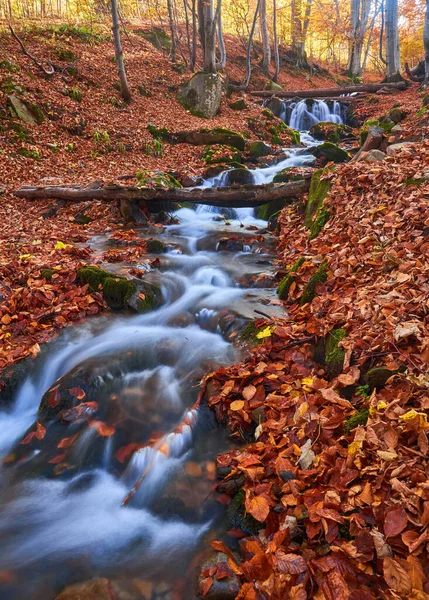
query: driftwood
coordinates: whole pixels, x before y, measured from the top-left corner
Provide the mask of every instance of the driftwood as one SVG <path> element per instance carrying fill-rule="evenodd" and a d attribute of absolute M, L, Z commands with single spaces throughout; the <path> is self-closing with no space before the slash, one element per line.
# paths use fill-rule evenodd
<path fill-rule="evenodd" d="M 305 98 L 315 98 L 338 97 L 346 94 L 358 92 L 371 93 L 375 93 L 384 88 L 390 89 L 405 90 L 407 86 L 406 82 L 394 82 L 396 83 L 374 84 L 369 84 L 334 88 L 286 91 L 259 91 L 251 92 L 251 96 L 264 97 L 276 96 L 280 98 L 292 98 L 296 97 Z"/>
<path fill-rule="evenodd" d="M 13 37 L 17 41 L 20 46 L 23 53 L 40 69 L 41 69 L 46 76 L 51 76 L 54 74 L 55 70 L 54 66 L 48 62 L 49 68 L 47 69 L 31 54 L 27 51 L 22 41 L 15 32 L 12 26 L 9 23 L 9 28 Z"/>
<path fill-rule="evenodd" d="M 308 191 L 310 183 L 310 174 L 302 180 L 276 184 L 272 183 L 259 185 L 248 184 L 217 188 L 196 188 L 192 189 L 176 188 L 155 188 L 128 186 L 120 186 L 109 184 L 96 187 L 75 185 L 63 186 L 25 186 L 14 192 L 14 196 L 31 200 L 44 199 L 60 199 L 70 201 L 85 201 L 94 200 L 113 201 L 117 200 L 144 201 L 148 203 L 149 207 L 160 208 L 164 202 L 170 202 L 200 204 L 221 207 L 241 208 L 261 206 L 274 200 L 298 197 Z"/>

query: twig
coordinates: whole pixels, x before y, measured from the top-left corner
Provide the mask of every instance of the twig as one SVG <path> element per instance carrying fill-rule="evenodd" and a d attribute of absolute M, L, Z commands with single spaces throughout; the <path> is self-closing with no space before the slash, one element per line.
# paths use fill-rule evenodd
<path fill-rule="evenodd" d="M 44 67 L 36 58 L 27 51 L 23 43 L 13 29 L 11 24 L 8 24 L 10 30 L 12 35 L 16 40 L 20 46 L 24 54 L 33 61 L 33 63 L 43 71 L 46 76 L 51 76 L 55 73 L 55 69 L 52 64 L 49 63 L 49 70 Z"/>

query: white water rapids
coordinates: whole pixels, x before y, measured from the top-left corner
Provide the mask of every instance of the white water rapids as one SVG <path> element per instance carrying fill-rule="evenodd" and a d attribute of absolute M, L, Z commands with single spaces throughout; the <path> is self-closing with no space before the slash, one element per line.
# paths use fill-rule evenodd
<path fill-rule="evenodd" d="M 240 355 L 223 334 L 221 322 L 225 315 L 236 312 L 246 318 L 259 316 L 254 310 L 270 311 L 259 299 L 275 298 L 275 290 L 250 289 L 238 283 L 242 276 L 271 271 L 269 250 L 253 241 L 253 232 L 244 228 L 249 225 L 262 229 L 267 223 L 254 218 L 252 209 L 239 209 L 228 226 L 220 216 L 222 210 L 199 207 L 197 211 L 183 208 L 176 213 L 180 224 L 167 227 L 160 238 L 167 243 L 170 250 L 159 259 L 164 306 L 153 313 L 138 316 L 100 318 L 68 331 L 51 344 L 39 367 L 22 385 L 11 407 L 0 412 L 0 453 L 5 458 L 37 418 L 37 410 L 44 394 L 59 378 L 67 378 L 77 368 L 97 382 L 96 401 L 110 411 L 117 411 L 118 437 L 99 438 L 94 429 L 78 430 L 73 422 L 66 426 L 53 421 L 47 426 L 47 437 L 62 428 L 61 438 L 78 434 L 69 475 L 57 477 L 45 472 L 48 459 L 58 451 L 43 446 L 16 465 L 2 467 L 0 474 L 0 573 L 11 574 L 0 580 L 1 600 L 51 600 L 66 585 L 100 575 L 112 578 L 128 576 L 167 584 L 171 591 L 186 571 L 206 535 L 214 525 L 219 512 L 211 494 L 213 483 L 205 471 L 218 452 L 228 448 L 224 433 L 217 428 L 211 415 L 203 408 L 190 412 L 197 395 L 196 383 L 205 373 L 238 360 Z M 255 184 L 271 182 L 275 174 L 287 167 L 311 164 L 314 158 L 299 148 L 287 150 L 289 157 L 274 166 L 252 170 Z M 148 444 L 136 452 L 122 468 L 114 453 L 127 443 L 127 435 Z M 246 238 L 240 247 L 224 250 L 219 245 L 221 237 L 234 234 Z M 120 504 L 143 471 L 148 475 L 127 508 Z M 327 115 L 320 109 L 311 113 L 313 119 L 337 120 L 337 113 Z M 225 185 L 227 173 L 206 182 L 207 186 Z M 202 477 L 189 476 L 190 465 L 201 465 Z M 300 103 L 293 118 L 301 125 L 304 108 Z M 308 145 L 315 143 L 305 132 L 301 136 Z M 160 432 L 159 442 L 149 443 L 155 432 Z M 169 452 L 160 451 L 167 444 Z"/>

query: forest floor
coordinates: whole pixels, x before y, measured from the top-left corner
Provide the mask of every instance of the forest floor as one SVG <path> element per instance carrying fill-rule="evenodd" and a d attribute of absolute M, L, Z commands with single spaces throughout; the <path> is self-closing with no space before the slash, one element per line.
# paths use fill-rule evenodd
<path fill-rule="evenodd" d="M 413 86 L 406 92 L 385 96 L 372 96 L 357 109 L 361 120 L 380 117 L 398 101 L 408 117 L 402 122 L 402 139 L 414 142 L 379 163 L 349 163 L 329 173 L 330 191 L 323 204 L 331 215 L 323 230 L 311 241 L 303 221 L 302 204 L 285 208 L 280 217 L 278 279 L 301 257 L 291 282 L 285 318 L 274 322 L 262 319 L 255 324 L 255 346 L 243 363 L 215 372 L 206 379 L 207 396 L 219 419 L 251 444 L 219 457 L 217 464 L 230 472 L 219 486 L 219 501 L 229 502 L 241 488 L 246 513 L 258 522 L 251 532 L 233 530 L 213 547 L 229 554 L 228 567 L 212 568 L 201 582 L 201 593 L 207 595 L 215 579 L 234 573 L 242 584 L 238 599 L 349 600 L 394 599 L 423 600 L 429 596 L 429 467 L 428 463 L 429 357 L 428 315 L 429 311 L 428 119 L 426 111 L 419 111 L 423 99 Z M 54 201 L 30 202 L 14 198 L 10 192 L 25 183 L 112 181 L 141 169 L 199 176 L 205 168 L 201 147 L 164 145 L 162 156 L 153 156 L 147 145 L 153 142 L 146 126 L 151 122 L 174 131 L 201 127 L 201 120 L 191 116 L 175 100 L 176 87 L 189 76 L 174 72 L 164 52 L 158 51 L 134 30 L 124 42 L 127 69 L 135 100 L 124 107 L 115 88 L 116 74 L 111 44 L 101 35 L 86 43 L 71 33 L 45 29 L 21 34 L 32 54 L 58 63 L 59 50 L 74 52 L 79 72 L 67 82 L 58 74 L 47 81 L 20 51 L 9 35 L 0 35 L 5 58 L 1 64 L 1 111 L 6 109 L 6 96 L 25 88 L 25 95 L 48 116 L 41 125 L 26 125 L 24 131 L 0 127 L 1 246 L 0 261 L 1 369 L 40 350 L 40 345 L 67 324 L 107 309 L 101 297 L 76 284 L 76 267 L 95 260 L 85 243 L 95 234 L 116 229 L 122 220 L 117 205 L 96 202 L 56 207 Z M 224 97 L 219 115 L 204 127 L 224 126 L 250 134 L 247 118 L 261 116 L 260 104 L 245 96 L 248 108 L 240 112 L 232 110 Z M 313 88 L 333 86 L 332 77 L 288 72 L 279 79 L 283 88 Z M 243 51 L 239 41 L 227 37 L 231 80 L 244 79 Z M 313 302 L 301 304 L 303 290 L 315 273 Z M 49 283 L 41 275 L 41 269 L 55 267 L 55 274 Z M 93 219 L 89 224 L 77 224 L 75 215 L 82 212 Z M 239 539 L 241 562 L 229 550 Z M 254 89 L 263 86 L 263 77 L 256 71 Z M 69 131 L 86 121 L 80 137 Z M 71 97 L 73 88 L 83 93 L 80 102 Z"/>

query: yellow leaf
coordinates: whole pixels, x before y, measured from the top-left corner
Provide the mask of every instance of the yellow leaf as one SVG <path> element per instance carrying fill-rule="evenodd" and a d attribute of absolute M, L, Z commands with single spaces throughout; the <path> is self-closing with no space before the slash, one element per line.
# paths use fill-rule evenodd
<path fill-rule="evenodd" d="M 73 247 L 69 244 L 66 244 L 60 241 L 58 241 L 55 246 L 55 249 L 58 250 L 67 249 L 65 248 Z"/>
<path fill-rule="evenodd" d="M 405 415 L 400 416 L 400 419 L 407 421 L 414 419 L 419 413 L 418 413 L 413 409 L 411 409 L 411 410 L 404 414 Z"/>
<path fill-rule="evenodd" d="M 29 254 L 22 254 L 24 255 L 20 255 L 19 259 L 28 259 L 33 258 L 33 255 Z"/>
<path fill-rule="evenodd" d="M 302 382 L 302 386 L 305 391 L 311 391 L 311 387 L 313 383 L 313 378 L 309 377 L 305 378 L 303 378 Z"/>
<path fill-rule="evenodd" d="M 387 407 L 387 403 L 384 401 L 380 401 L 377 405 L 377 410 L 381 410 Z"/>
<path fill-rule="evenodd" d="M 245 403 L 241 400 L 239 400 L 232 402 L 230 405 L 230 409 L 233 411 L 237 411 L 243 409 Z"/>
<path fill-rule="evenodd" d="M 271 328 L 268 326 L 263 330 L 256 334 L 256 338 L 259 339 L 268 338 L 266 337 L 271 337 Z"/>
<path fill-rule="evenodd" d="M 354 441 L 350 443 L 348 447 L 348 455 L 355 455 L 361 449 L 362 443 L 361 441 Z"/>
<path fill-rule="evenodd" d="M 370 406 L 369 411 L 369 416 L 372 418 L 376 415 L 377 411 L 377 410 L 374 406 Z"/>

